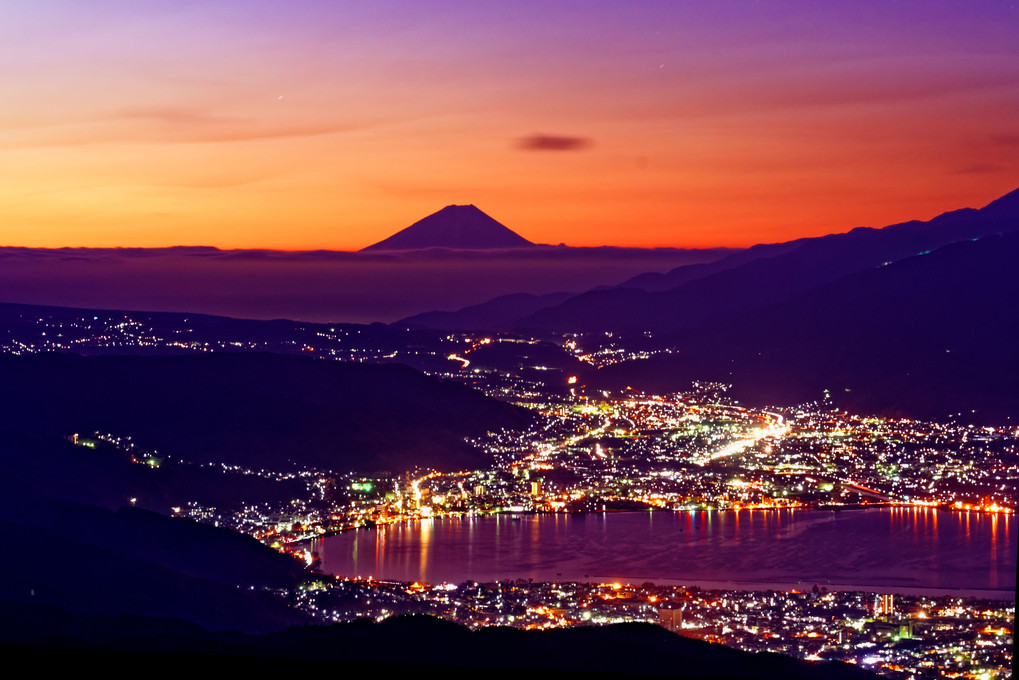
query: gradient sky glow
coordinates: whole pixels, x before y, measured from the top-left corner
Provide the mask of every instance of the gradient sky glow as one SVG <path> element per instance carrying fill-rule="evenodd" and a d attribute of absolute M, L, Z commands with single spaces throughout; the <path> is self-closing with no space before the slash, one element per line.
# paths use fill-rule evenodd
<path fill-rule="evenodd" d="M 532 241 L 589 245 L 706 247 L 747 245 L 931 217 L 952 208 L 980 207 L 1019 185 L 1019 6 L 1014 0 L 817 2 L 813 0 L 613 2 L 440 2 L 44 0 L 0 4 L 0 151 L 0 245 L 38 247 L 212 245 L 224 248 L 359 249 L 451 203 L 472 203 Z"/>

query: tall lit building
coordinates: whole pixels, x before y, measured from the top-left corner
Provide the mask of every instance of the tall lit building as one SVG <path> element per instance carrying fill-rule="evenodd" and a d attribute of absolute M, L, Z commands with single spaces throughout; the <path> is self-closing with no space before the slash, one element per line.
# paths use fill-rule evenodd
<path fill-rule="evenodd" d="M 682 629 L 683 611 L 681 608 L 663 608 L 659 610 L 660 624 L 669 631 L 676 633 L 680 633 Z"/>
<path fill-rule="evenodd" d="M 874 612 L 875 616 L 885 615 L 886 616 L 890 616 L 894 614 L 894 594 L 875 595 Z"/>

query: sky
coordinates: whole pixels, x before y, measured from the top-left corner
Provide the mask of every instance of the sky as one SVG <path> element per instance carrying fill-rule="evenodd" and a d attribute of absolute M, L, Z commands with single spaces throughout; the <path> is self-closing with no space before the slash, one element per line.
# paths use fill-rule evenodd
<path fill-rule="evenodd" d="M 216 0 L 11 0 L 0 5 L 0 246 L 77 247 L 208 245 L 224 248 L 359 250 L 447 205 L 472 203 L 533 242 L 587 246 L 737 247 L 932 217 L 947 210 L 981 206 L 1019 186 L 1019 3 L 1007 0 L 772 1 L 390 2 Z"/>

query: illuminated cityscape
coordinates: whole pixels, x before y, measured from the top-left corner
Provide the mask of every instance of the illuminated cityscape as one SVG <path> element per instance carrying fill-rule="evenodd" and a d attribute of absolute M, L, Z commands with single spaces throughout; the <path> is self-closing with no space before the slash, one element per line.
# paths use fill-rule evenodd
<path fill-rule="evenodd" d="M 9 67 L 0 133 L 0 523 L 9 546 L 0 562 L 0 644 L 16 665 L 98 672 L 130 667 L 185 671 L 222 660 L 238 675 L 329 672 L 475 678 L 494 672 L 806 680 L 1006 680 L 1013 677 L 1019 524 L 1019 152 L 1019 5 L 1014 2 L 529 2 L 163 2 L 116 1 L 0 4 L 0 35 Z"/>
<path fill-rule="evenodd" d="M 821 401 L 790 407 L 749 408 L 733 402 L 723 383 L 699 382 L 683 393 L 652 395 L 632 390 L 614 392 L 592 388 L 567 371 L 534 365 L 509 374 L 472 360 L 479 347 L 539 345 L 534 338 L 437 334 L 414 349 L 418 362 L 437 367 L 433 372 L 522 405 L 536 416 L 527 429 L 494 431 L 472 441 L 491 461 L 487 468 L 450 472 L 425 469 L 369 473 L 310 468 L 271 470 L 202 463 L 225 474 L 252 476 L 306 490 L 285 500 L 247 503 L 227 510 L 191 502 L 169 508 L 169 513 L 235 529 L 317 567 L 323 537 L 350 531 L 381 530 L 384 525 L 462 517 L 639 510 L 690 515 L 719 512 L 912 508 L 925 512 L 976 513 L 1011 523 L 1019 490 L 1019 430 L 1013 427 L 855 416 Z M 501 625 L 535 629 L 640 621 L 662 624 L 681 634 L 748 650 L 778 652 L 812 660 L 843 660 L 895 678 L 1005 678 L 1010 668 L 1014 603 L 971 596 L 875 593 L 806 584 L 795 590 L 725 590 L 691 585 L 515 581 L 509 582 L 405 583 L 339 576 L 313 576 L 297 593 L 296 606 L 325 622 L 426 612 L 471 627 Z M 173 348 L 190 353 L 268 349 L 255 341 L 184 342 L 188 328 L 157 331 L 132 318 L 116 319 L 95 316 L 91 319 L 39 318 L 30 332 L 6 341 L 4 351 L 9 354 L 70 349 Z M 356 330 L 307 328 L 295 340 L 278 340 L 275 345 L 322 358 L 374 362 L 393 360 L 389 349 L 358 340 Z M 78 447 L 126 452 L 137 465 L 194 466 L 182 453 L 145 451 L 126 434 L 96 432 L 67 435 Z M 586 362 L 614 361 L 610 337 L 585 350 L 586 338 L 568 335 L 559 342 L 562 352 Z"/>
<path fill-rule="evenodd" d="M 522 581 L 426 585 L 336 578 L 311 581 L 299 594 L 300 605 L 325 620 L 338 621 L 364 617 L 381 618 L 404 613 L 429 613 L 473 627 L 497 625 L 536 629 L 641 621 L 655 623 L 685 635 L 756 652 L 775 652 L 812 660 L 838 660 L 863 666 L 890 678 L 1010 678 L 1015 602 L 953 597 L 896 596 L 857 592 L 829 592 L 825 589 L 777 592 L 732 591 L 640 584 L 543 583 Z"/>

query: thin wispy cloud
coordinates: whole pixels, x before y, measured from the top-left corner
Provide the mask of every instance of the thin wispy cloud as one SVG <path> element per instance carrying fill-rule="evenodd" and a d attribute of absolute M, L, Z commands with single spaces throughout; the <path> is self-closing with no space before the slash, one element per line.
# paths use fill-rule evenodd
<path fill-rule="evenodd" d="M 250 141 L 321 136 L 362 130 L 372 125 L 366 122 L 315 120 L 264 120 L 215 114 L 201 108 L 175 107 L 127 108 L 107 115 L 99 115 L 70 123 L 53 123 L 18 127 L 15 134 L 4 135 L 0 130 L 0 148 L 64 147 L 123 142 L 158 143 L 210 143 Z"/>
<path fill-rule="evenodd" d="M 954 171 L 955 174 L 991 174 L 1001 172 L 1007 169 L 1002 166 L 996 164 L 982 163 L 977 163 L 959 168 Z"/>

